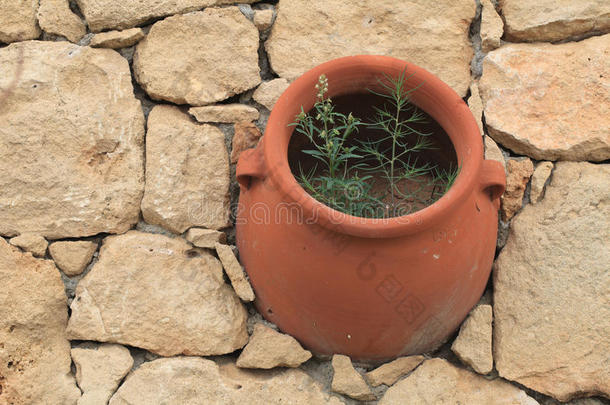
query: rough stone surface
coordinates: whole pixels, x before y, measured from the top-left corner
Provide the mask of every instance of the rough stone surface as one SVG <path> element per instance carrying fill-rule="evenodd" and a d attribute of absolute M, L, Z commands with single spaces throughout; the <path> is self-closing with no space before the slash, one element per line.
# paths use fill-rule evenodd
<path fill-rule="evenodd" d="M 91 260 L 98 246 L 95 242 L 89 241 L 63 241 L 52 243 L 49 248 L 49 252 L 57 267 L 70 277 L 78 275 L 82 273 Z"/>
<path fill-rule="evenodd" d="M 169 16 L 175 14 L 183 14 L 188 12 L 202 9 L 210 6 L 232 4 L 237 2 L 233 0 L 157 0 L 153 2 L 149 1 L 135 0 L 76 0 L 88 23 L 90 28 L 93 32 L 97 32 L 107 29 L 121 29 L 130 28 L 139 25 L 159 17 Z M 239 0 L 239 3 L 251 3 L 256 0 Z"/>
<path fill-rule="evenodd" d="M 256 28 L 235 6 L 226 8 L 209 8 L 204 11 L 169 17 L 154 24 L 145 39 L 140 42 L 135 50 L 133 67 L 136 79 L 148 94 L 154 99 L 170 101 L 179 104 L 203 105 L 223 100 L 252 88 L 260 83 L 258 60 L 259 34 Z"/>
<path fill-rule="evenodd" d="M 269 110 L 272 110 L 275 104 L 281 95 L 287 88 L 289 86 L 289 82 L 283 78 L 277 78 L 260 84 L 253 94 L 253 99 L 260 104 L 264 106 Z"/>
<path fill-rule="evenodd" d="M 479 375 L 454 366 L 442 359 L 436 358 L 426 361 L 409 376 L 388 389 L 383 398 L 379 401 L 379 405 L 400 405 L 405 404 L 405 398 L 409 398 L 408 403 L 434 405 L 441 404 L 445 405 L 474 404 L 497 405 L 538 405 L 537 401 L 530 397 L 522 390 L 499 379 L 490 381 Z"/>
<path fill-rule="evenodd" d="M 545 184 L 551 174 L 553 167 L 553 163 L 544 161 L 537 164 L 532 176 L 531 180 L 530 197 L 530 202 L 535 205 L 543 196 Z"/>
<path fill-rule="evenodd" d="M 297 367 L 312 357 L 311 352 L 304 350 L 297 340 L 288 335 L 280 333 L 262 324 L 255 324 L 253 333 L 248 343 L 242 351 L 236 362 L 237 366 L 243 368 L 252 368 L 269 369 L 277 367 Z"/>
<path fill-rule="evenodd" d="M 274 9 L 266 9 L 264 10 L 258 10 L 254 11 L 253 21 L 255 26 L 261 31 L 264 31 L 270 28 L 273 22 L 274 16 Z"/>
<path fill-rule="evenodd" d="M 86 31 L 85 25 L 80 18 L 70 10 L 69 0 L 40 0 L 40 4 L 38 10 L 38 21 L 41 28 L 46 32 L 50 34 L 59 35 L 65 37 L 72 42 L 77 42 L 85 35 Z"/>
<path fill-rule="evenodd" d="M 424 0 L 397 2 L 393 0 L 366 0 L 358 2 L 358 7 L 346 7 L 343 0 L 280 0 L 276 19 L 266 46 L 272 69 L 282 77 L 292 80 L 315 66 L 337 57 L 361 54 L 376 54 L 392 56 L 412 62 L 432 72 L 448 84 L 461 96 L 465 97 L 470 81 L 470 64 L 473 54 L 468 35 L 470 25 L 476 11 L 476 3 L 468 0 L 444 0 L 431 2 Z"/>
<path fill-rule="evenodd" d="M 38 25 L 36 16 L 38 7 L 38 1 L 27 1 L 5 0 L 0 0 L 0 42 L 8 43 L 12 42 L 21 41 L 38 38 L 41 33 Z"/>
<path fill-rule="evenodd" d="M 504 24 L 502 19 L 498 14 L 494 6 L 490 0 L 481 0 L 482 9 L 480 33 L 481 37 L 481 44 L 483 52 L 489 52 L 494 49 L 498 48 L 501 44 L 501 40 L 504 30 Z"/>
<path fill-rule="evenodd" d="M 494 140 L 488 136 L 484 136 L 485 155 L 485 159 L 491 160 L 495 160 L 499 162 L 506 168 L 506 161 L 502 152 Z"/>
<path fill-rule="evenodd" d="M 2 311 L 0 318 L 0 403 L 20 405 L 75 404 L 80 394 L 73 377 L 70 373 L 70 344 L 66 337 L 65 331 L 67 320 L 67 300 L 60 274 L 51 261 L 35 259 L 29 254 L 23 254 L 0 238 L 0 277 L 2 284 L 0 291 L 0 307 Z"/>
<path fill-rule="evenodd" d="M 361 401 L 371 401 L 376 399 L 374 395 L 362 376 L 353 367 L 351 360 L 348 356 L 335 354 L 332 358 L 333 375 L 331 387 L 333 391 Z"/>
<path fill-rule="evenodd" d="M 129 375 L 117 392 L 110 401 L 109 405 L 189 404 L 258 405 L 280 404 L 303 405 L 320 404 L 341 405 L 342 402 L 323 393 L 321 387 L 304 372 L 296 369 L 277 371 L 252 371 L 238 369 L 232 362 L 224 362 L 219 365 L 211 360 L 192 357 L 176 357 L 178 358 L 159 359 L 146 363 Z"/>
<path fill-rule="evenodd" d="M 506 32 L 508 40 L 534 42 L 555 41 L 582 36 L 584 34 L 610 32 L 610 3 L 605 0 L 541 0 L 534 2 L 523 0 L 501 0 L 502 12 L 506 22 Z"/>
<path fill-rule="evenodd" d="M 477 372 L 481 374 L 487 374 L 491 372 L 493 368 L 492 341 L 492 322 L 493 318 L 491 305 L 479 305 L 471 311 L 469 316 L 462 325 L 456 339 L 452 345 L 451 350 L 466 364 L 470 366 Z"/>
<path fill-rule="evenodd" d="M 246 328 L 246 311 L 230 286 L 224 283 L 221 265 L 210 253 L 192 248 L 184 239 L 131 231 L 125 234 L 107 237 L 100 251 L 99 260 L 77 286 L 75 298 L 71 304 L 72 314 L 68 324 L 68 335 L 72 339 L 119 343 L 139 347 L 164 356 L 180 354 L 195 355 L 211 355 L 229 353 L 244 346 L 248 339 Z"/>
<path fill-rule="evenodd" d="M 148 118 L 148 127 L 146 147 L 146 184 L 142 207 L 143 218 L 149 223 L 160 225 L 176 233 L 181 233 L 193 226 L 202 226 L 208 228 L 219 229 L 229 225 L 229 163 L 224 136 L 218 128 L 210 125 L 199 125 L 193 122 L 187 114 L 183 113 L 176 107 L 160 105 L 153 108 Z"/>
<path fill-rule="evenodd" d="M 185 238 L 194 245 L 198 247 L 204 248 L 215 249 L 215 243 L 226 243 L 226 234 L 223 232 L 215 230 L 198 228 L 191 228 L 186 232 Z"/>
<path fill-rule="evenodd" d="M 76 367 L 76 380 L 83 393 L 77 405 L 94 405 L 107 404 L 109 399 L 113 395 L 122 379 L 132 368 L 134 361 L 128 349 L 120 345 L 110 344 L 103 344 L 96 348 L 72 348 L 71 355 Z"/>
<path fill-rule="evenodd" d="M 483 73 L 479 85 L 485 108 L 486 125 L 491 136 L 498 142 L 519 154 L 530 156 L 538 160 L 583 160 L 602 161 L 610 158 L 610 78 L 607 61 L 610 57 L 610 35 L 590 38 L 580 42 L 555 45 L 547 44 L 517 44 L 507 45 L 489 53 L 484 60 Z"/>
<path fill-rule="evenodd" d="M 112 31 L 95 34 L 91 40 L 90 45 L 92 47 L 96 47 L 118 49 L 133 46 L 145 37 L 144 31 L 140 28 L 133 28 L 120 31 Z"/>
<path fill-rule="evenodd" d="M 246 277 L 243 269 L 241 265 L 238 261 L 230 246 L 218 243 L 216 243 L 215 246 L 216 251 L 225 271 L 229 278 L 233 287 L 237 294 L 243 301 L 248 302 L 254 301 L 255 297 L 254 293 Z"/>
<path fill-rule="evenodd" d="M 401 357 L 383 365 L 367 373 L 366 374 L 366 378 L 370 385 L 374 387 L 378 386 L 382 384 L 389 386 L 393 385 L 398 380 L 413 370 L 425 360 L 424 356 L 418 355 Z"/>
<path fill-rule="evenodd" d="M 526 158 L 521 160 L 509 159 L 506 165 L 507 173 L 505 193 L 501 196 L 501 210 L 502 220 L 506 222 L 512 218 L 522 207 L 524 194 L 527 185 L 534 170 L 532 161 Z"/>
<path fill-rule="evenodd" d="M 38 257 L 43 257 L 45 254 L 47 249 L 48 243 L 45 238 L 39 235 L 33 234 L 23 234 L 10 239 L 9 243 L 22 249 L 26 251 L 31 252 L 33 256 Z"/>
<path fill-rule="evenodd" d="M 241 121 L 246 121 L 248 122 L 257 120 L 260 114 L 256 108 L 243 104 L 226 104 L 222 105 L 217 105 L 198 107 L 193 107 L 189 109 L 189 113 L 199 122 L 204 123 L 210 122 L 221 123 L 233 123 Z"/>
<path fill-rule="evenodd" d="M 0 179 L 0 211 L 2 215 L 0 234 L 11 236 L 21 233 L 35 233 L 51 239 L 87 236 L 102 232 L 115 233 L 125 232 L 138 221 L 140 203 L 144 186 L 143 171 L 143 153 L 144 119 L 140 103 L 134 98 L 128 62 L 114 51 L 81 47 L 65 42 L 46 42 L 33 41 L 14 44 L 0 49 L 0 71 L 11 73 L 0 75 L 0 88 L 6 89 L 15 86 L 0 109 L 0 172 L 4 174 Z M 28 63 L 19 63 L 21 57 Z"/>
<path fill-rule="evenodd" d="M 520 383 L 534 390 L 565 401 L 575 396 L 599 394 L 610 397 L 610 369 L 608 365 L 610 326 L 610 274 L 608 267 L 610 252 L 607 245 L 610 238 L 610 165 L 595 165 L 588 163 L 561 162 L 556 164 L 551 182 L 546 188 L 545 197 L 535 205 L 528 205 L 513 219 L 509 238 L 496 263 L 494 274 L 494 357 L 499 374 L 503 377 Z"/>
<path fill-rule="evenodd" d="M 483 110 L 483 106 L 479 91 L 478 85 L 477 81 L 470 84 L 470 96 L 468 99 L 468 105 L 477 123 L 481 135 L 484 136 L 484 131 L 482 122 Z"/>
<path fill-rule="evenodd" d="M 240 155 L 244 150 L 255 147 L 262 135 L 262 133 L 254 123 L 248 122 L 239 122 L 234 124 L 234 136 L 232 140 L 232 145 L 230 161 L 234 164 L 238 161 Z"/>

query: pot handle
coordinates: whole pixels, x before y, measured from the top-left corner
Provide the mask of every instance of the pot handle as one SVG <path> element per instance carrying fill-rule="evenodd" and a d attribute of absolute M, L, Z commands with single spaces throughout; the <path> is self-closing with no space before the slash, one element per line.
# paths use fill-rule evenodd
<path fill-rule="evenodd" d="M 252 178 L 263 179 L 266 177 L 266 173 L 263 150 L 262 144 L 260 142 L 255 148 L 246 150 L 241 153 L 236 168 L 236 177 L 241 189 L 249 189 Z"/>
<path fill-rule="evenodd" d="M 484 160 L 481 169 L 481 189 L 490 195 L 490 197 L 497 211 L 500 207 L 500 198 L 505 191 L 506 183 L 506 176 L 504 167 L 500 162 L 493 160 Z"/>

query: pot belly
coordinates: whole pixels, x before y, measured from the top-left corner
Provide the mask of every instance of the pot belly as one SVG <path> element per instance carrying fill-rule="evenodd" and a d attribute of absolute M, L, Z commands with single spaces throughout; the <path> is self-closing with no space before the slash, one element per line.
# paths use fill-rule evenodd
<path fill-rule="evenodd" d="M 435 349 L 453 333 L 480 297 L 488 279 L 494 254 L 497 228 L 497 213 L 487 195 L 475 193 L 467 199 L 450 219 L 414 234 L 395 238 L 363 238 L 342 234 L 339 226 L 332 230 L 308 223 L 299 215 L 298 205 L 286 205 L 259 183 L 241 194 L 236 227 L 240 257 L 256 294 L 256 306 L 263 316 L 284 331 L 298 339 L 305 347 L 319 354 L 345 354 L 358 361 L 381 362 L 399 356 L 421 353 Z"/>

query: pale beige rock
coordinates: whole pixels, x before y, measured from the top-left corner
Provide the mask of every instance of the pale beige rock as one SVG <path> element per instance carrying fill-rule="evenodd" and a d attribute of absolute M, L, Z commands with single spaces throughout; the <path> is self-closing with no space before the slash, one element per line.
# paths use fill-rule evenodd
<path fill-rule="evenodd" d="M 49 248 L 49 252 L 57 267 L 70 277 L 78 275 L 82 273 L 91 260 L 98 246 L 95 242 L 89 241 L 62 241 L 52 243 Z"/>
<path fill-rule="evenodd" d="M 470 96 L 468 99 L 468 105 L 476 121 L 481 135 L 484 136 L 484 131 L 482 122 L 483 110 L 483 106 L 479 91 L 478 84 L 475 80 L 470 86 Z"/>
<path fill-rule="evenodd" d="M 477 372 L 481 374 L 487 374 L 491 372 L 493 368 L 492 341 L 492 322 L 493 318 L 491 305 L 478 305 L 473 309 L 468 317 L 461 327 L 458 335 L 450 349 L 466 364 L 470 366 Z"/>
<path fill-rule="evenodd" d="M 547 44 L 516 44 L 506 45 L 487 54 L 483 64 L 483 74 L 479 86 L 485 109 L 485 119 L 489 134 L 498 142 L 519 154 L 530 156 L 538 160 L 584 160 L 601 161 L 610 158 L 610 78 L 608 72 L 608 60 L 610 56 L 610 34 L 600 37 L 594 37 L 580 42 L 555 45 Z"/>
<path fill-rule="evenodd" d="M 484 138 L 485 154 L 485 159 L 490 160 L 495 160 L 499 162 L 506 168 L 506 161 L 504 156 L 502 152 L 494 140 L 490 137 L 486 135 Z"/>
<path fill-rule="evenodd" d="M 526 158 L 521 160 L 509 159 L 506 165 L 507 176 L 506 181 L 506 189 L 501 198 L 501 208 L 502 220 L 506 222 L 512 218 L 522 207 L 524 194 L 527 185 L 534 170 L 532 161 Z"/>
<path fill-rule="evenodd" d="M 277 367 L 297 367 L 312 357 L 311 352 L 304 350 L 297 340 L 288 335 L 280 333 L 262 324 L 255 324 L 253 333 L 248 343 L 242 351 L 235 364 L 241 368 L 271 369 Z"/>
<path fill-rule="evenodd" d="M 535 205 L 543 196 L 545 184 L 551 174 L 553 167 L 553 163 L 544 161 L 537 164 L 532 176 L 531 180 L 530 197 L 530 202 Z"/>
<path fill-rule="evenodd" d="M 0 0 L 0 42 L 8 43 L 12 42 L 21 41 L 38 38 L 41 33 L 40 29 L 37 23 L 37 18 L 38 0 Z"/>
<path fill-rule="evenodd" d="M 162 235 L 131 231 L 126 234 L 106 237 L 99 253 L 99 260 L 77 286 L 75 298 L 71 306 L 72 312 L 67 331 L 71 339 L 119 343 L 139 347 L 164 356 L 180 354 L 209 355 L 229 353 L 244 346 L 248 339 L 246 327 L 246 311 L 233 291 L 224 281 L 220 262 L 209 253 L 201 249 L 194 249 L 182 238 L 172 238 Z"/>
<path fill-rule="evenodd" d="M 388 389 L 383 397 L 379 402 L 379 405 L 403 405 L 408 397 L 408 403 L 431 405 L 457 405 L 464 404 L 499 405 L 535 405 L 539 403 L 529 396 L 522 390 L 499 379 L 493 380 L 488 380 L 479 375 L 454 366 L 443 359 L 435 358 L 426 361 L 409 376 Z"/>
<path fill-rule="evenodd" d="M 45 238 L 39 235 L 33 234 L 24 234 L 11 238 L 9 241 L 10 244 L 18 247 L 26 251 L 31 252 L 33 256 L 38 257 L 44 257 L 47 249 L 48 243 Z"/>
<path fill-rule="evenodd" d="M 110 401 L 109 405 L 189 404 L 247 405 L 267 405 L 274 404 L 309 405 L 315 404 L 342 405 L 341 401 L 324 393 L 321 387 L 303 371 L 296 369 L 265 371 L 254 372 L 237 368 L 232 362 L 220 360 L 220 366 L 212 360 L 194 357 L 175 357 L 177 358 L 159 359 L 145 363 L 127 377 L 125 381 Z"/>
<path fill-rule="evenodd" d="M 76 380 L 83 393 L 77 405 L 102 405 L 107 404 L 109 399 L 113 395 L 122 379 L 132 368 L 134 361 L 128 349 L 120 345 L 110 344 L 102 344 L 95 348 L 72 348 L 71 355 L 76 367 Z"/>
<path fill-rule="evenodd" d="M 230 246 L 218 243 L 216 243 L 215 246 L 216 251 L 225 271 L 228 276 L 235 291 L 242 301 L 249 302 L 254 301 L 255 297 L 254 293 L 246 277 L 243 269 L 241 265 L 238 261 Z"/>
<path fill-rule="evenodd" d="M 205 123 L 211 122 L 220 123 L 233 123 L 243 121 L 254 121 L 258 119 L 260 114 L 256 108 L 242 104 L 227 104 L 223 105 L 217 105 L 197 107 L 191 107 L 189 110 L 189 114 L 193 116 L 198 122 Z"/>
<path fill-rule="evenodd" d="M 234 164 L 237 163 L 240 155 L 244 150 L 255 147 L 262 136 L 261 132 L 255 124 L 251 122 L 238 122 L 234 124 L 234 135 L 232 141 L 232 145 L 230 161 Z"/>
<path fill-rule="evenodd" d="M 476 11 L 476 3 L 468 0 L 442 0 L 438 1 L 418 0 L 406 2 L 398 2 L 394 0 L 365 0 L 358 2 L 358 7 L 348 7 L 343 0 L 280 0 L 277 9 L 277 16 L 266 47 L 272 69 L 282 77 L 293 80 L 308 70 L 324 62 L 343 56 L 366 54 L 386 55 L 410 61 L 432 72 L 448 84 L 461 96 L 465 97 L 470 81 L 470 63 L 473 53 L 468 34 L 470 25 Z"/>
<path fill-rule="evenodd" d="M 355 370 L 352 364 L 351 360 L 348 356 L 335 354 L 332 358 L 333 375 L 331 387 L 333 391 L 361 401 L 371 401 L 376 399 L 376 398 L 360 373 Z"/>
<path fill-rule="evenodd" d="M 72 42 L 78 42 L 86 33 L 86 28 L 80 17 L 79 17 L 70 10 L 69 0 L 40 0 L 40 4 L 38 10 L 38 21 L 41 29 L 50 34 L 63 36 Z"/>
<path fill-rule="evenodd" d="M 96 47 L 118 49 L 133 46 L 145 37 L 144 31 L 140 28 L 133 28 L 120 31 L 112 31 L 95 34 L 91 40 L 90 45 L 92 47 Z"/>
<path fill-rule="evenodd" d="M 125 232 L 138 221 L 140 202 L 144 188 L 143 157 L 144 120 L 140 102 L 134 97 L 128 61 L 114 51 L 82 47 L 66 42 L 47 42 L 31 41 L 13 44 L 0 50 L 0 71 L 8 73 L 0 75 L 0 88 L 9 88 L 15 75 L 19 78 L 16 87 L 0 108 L 0 174 L 0 211 L 2 215 L 0 234 L 10 236 L 22 233 L 35 233 L 50 239 L 87 236 L 104 232 L 111 233 Z M 20 65 L 20 56 L 28 62 Z"/>
<path fill-rule="evenodd" d="M 80 393 L 70 372 L 70 344 L 66 337 L 65 331 L 67 320 L 67 300 L 60 274 L 51 261 L 35 259 L 29 254 L 23 254 L 0 238 L 0 277 L 2 284 L 0 291 L 0 306 L 2 310 L 0 318 L 0 404 L 35 405 L 59 404 L 75 405 Z"/>
<path fill-rule="evenodd" d="M 204 248 L 215 249 L 215 243 L 226 243 L 226 234 L 220 231 L 209 229 L 195 228 L 191 228 L 186 232 L 185 238 L 194 245 L 198 247 Z"/>
<path fill-rule="evenodd" d="M 546 188 L 544 199 L 534 205 L 528 205 L 513 219 L 509 239 L 496 262 L 494 274 L 494 357 L 497 370 L 502 377 L 518 382 L 534 390 L 564 401 L 576 396 L 599 395 L 610 397 L 610 369 L 608 365 L 610 326 L 610 274 L 608 267 L 610 252 L 607 245 L 610 238 L 610 165 L 596 165 L 588 163 L 559 162 L 555 166 L 551 182 Z"/>
<path fill-rule="evenodd" d="M 393 385 L 397 381 L 404 376 L 409 373 L 425 360 L 425 357 L 420 355 L 413 355 L 415 356 L 400 357 L 365 374 L 367 380 L 371 386 L 375 387 L 383 384 L 389 386 Z"/>
<path fill-rule="evenodd" d="M 502 19 L 498 14 L 494 6 L 490 0 L 481 0 L 482 9 L 481 16 L 481 25 L 480 30 L 482 51 L 487 53 L 494 49 L 498 48 L 501 44 L 501 40 L 504 30 L 504 24 Z"/>
<path fill-rule="evenodd" d="M 193 226 L 201 226 L 218 230 L 229 225 L 229 186 L 230 182 L 228 154 L 223 133 L 216 126 L 195 124 L 187 114 L 183 113 L 176 107 L 164 105 L 154 106 L 148 117 L 148 128 L 146 146 L 146 187 L 141 206 L 144 219 L 149 223 L 163 226 L 175 233 L 181 233 Z"/>
<path fill-rule="evenodd" d="M 534 2 L 523 0 L 501 0 L 502 13 L 506 22 L 507 39 L 514 41 L 542 42 L 547 41 L 557 41 L 570 38 L 577 38 L 585 34 L 610 32 L 610 3 L 605 0 L 541 0 Z"/>
<path fill-rule="evenodd" d="M 92 31 L 97 32 L 108 29 L 122 29 L 134 27 L 150 21 L 156 18 L 168 16 L 175 14 L 182 14 L 202 9 L 210 6 L 231 4 L 238 3 L 251 3 L 257 0 L 155 0 L 154 2 L 137 0 L 76 0 Z"/>
<path fill-rule="evenodd" d="M 133 66 L 136 79 L 148 94 L 154 99 L 170 101 L 179 104 L 203 105 L 223 100 L 257 86 L 261 81 L 259 73 L 258 58 L 259 34 L 256 28 L 235 6 L 226 8 L 209 8 L 204 11 L 169 17 L 154 24 L 145 39 L 138 44 L 134 55 Z"/>
<path fill-rule="evenodd" d="M 270 81 L 264 82 L 260 84 L 253 94 L 253 99 L 260 104 L 264 106 L 269 110 L 272 110 L 275 104 L 281 95 L 287 88 L 289 86 L 289 82 L 283 78 L 278 78 Z"/>
<path fill-rule="evenodd" d="M 273 22 L 274 16 L 274 9 L 266 9 L 264 10 L 255 10 L 253 20 L 254 24 L 260 31 L 264 31 L 270 28 Z"/>

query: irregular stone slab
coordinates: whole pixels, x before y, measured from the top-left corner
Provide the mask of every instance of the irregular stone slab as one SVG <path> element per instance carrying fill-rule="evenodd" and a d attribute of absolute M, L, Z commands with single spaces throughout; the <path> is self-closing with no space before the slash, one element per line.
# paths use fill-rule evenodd
<path fill-rule="evenodd" d="M 51 261 L 35 259 L 29 254 L 23 254 L 0 238 L 0 278 L 3 284 L 0 290 L 0 307 L 2 311 L 0 318 L 0 403 L 21 405 L 76 404 L 80 393 L 70 372 L 70 344 L 66 337 L 65 331 L 67 320 L 67 300 L 60 274 Z"/>
<path fill-rule="evenodd" d="M 610 35 L 588 39 L 577 43 L 567 43 L 558 45 L 544 44 L 517 44 L 507 45 L 489 53 L 484 60 L 482 77 L 479 84 L 485 108 L 485 116 L 488 132 L 497 142 L 519 154 L 530 156 L 538 160 L 584 160 L 601 161 L 610 158 L 610 76 L 608 72 L 608 58 L 610 54 Z"/>
<path fill-rule="evenodd" d="M 502 19 L 498 14 L 494 6 L 490 0 L 481 0 L 481 4 L 482 8 L 480 33 L 481 37 L 481 44 L 483 52 L 489 52 L 494 49 L 498 48 L 501 44 L 501 40 L 504 30 L 504 24 Z"/>
<path fill-rule="evenodd" d="M 379 405 L 405 405 L 405 398 L 409 398 L 409 403 L 418 404 L 451 404 L 455 405 L 462 404 L 507 405 L 538 405 L 538 402 L 529 396 L 522 390 L 499 379 L 489 380 L 477 374 L 455 367 L 443 359 L 435 358 L 426 361 L 409 376 L 388 389 L 383 397 L 379 402 Z"/>
<path fill-rule="evenodd" d="M 38 257 L 44 257 L 47 249 L 48 243 L 45 238 L 39 235 L 33 234 L 22 234 L 9 240 L 10 244 L 18 247 L 26 251 L 31 252 L 33 256 Z"/>
<path fill-rule="evenodd" d="M 492 341 L 492 322 L 493 318 L 491 305 L 478 305 L 473 309 L 468 317 L 461 327 L 458 336 L 451 346 L 451 350 L 466 364 L 470 366 L 477 372 L 481 374 L 487 374 L 491 372 L 493 368 Z"/>
<path fill-rule="evenodd" d="M 488 136 L 484 136 L 485 155 L 485 159 L 491 160 L 495 160 L 499 162 L 504 166 L 506 171 L 506 161 L 502 152 L 494 140 Z"/>
<path fill-rule="evenodd" d="M 512 218 L 522 207 L 524 194 L 527 185 L 534 170 L 532 161 L 526 158 L 521 160 L 509 159 L 506 165 L 507 174 L 506 183 L 506 189 L 501 198 L 501 208 L 502 220 L 506 222 Z"/>
<path fill-rule="evenodd" d="M 90 45 L 92 47 L 96 47 L 118 49 L 133 46 L 146 36 L 141 28 L 132 28 L 120 31 L 112 31 L 95 34 L 91 40 Z"/>
<path fill-rule="evenodd" d="M 604 33 L 610 32 L 610 4 L 605 0 L 581 0 L 577 1 L 565 0 L 541 0 L 534 3 L 526 0 L 502 0 L 502 12 L 506 22 L 506 30 L 507 38 L 512 41 L 524 41 L 533 42 L 556 41 L 582 36 L 583 34 Z"/>
<path fill-rule="evenodd" d="M 181 14 L 202 9 L 210 6 L 232 4 L 237 2 L 234 0 L 156 0 L 152 2 L 137 0 L 76 0 L 89 25 L 90 29 L 94 32 L 98 32 L 108 29 L 123 29 L 137 26 L 157 18 L 177 14 Z M 251 3 L 257 0 L 239 0 L 239 3 Z"/>
<path fill-rule="evenodd" d="M 63 241 L 50 244 L 49 250 L 50 254 L 58 268 L 62 270 L 66 275 L 72 277 L 82 273 L 91 260 L 98 246 L 95 242 L 89 241 Z"/>
<path fill-rule="evenodd" d="M 14 73 L 19 76 L 18 86 L 3 102 L 0 112 L 0 172 L 4 174 L 0 179 L 0 210 L 2 218 L 0 222 L 0 234 L 11 236 L 23 233 L 35 233 L 50 239 L 87 236 L 103 232 L 112 233 L 124 232 L 137 222 L 144 185 L 143 160 L 144 119 L 140 103 L 134 96 L 128 62 L 116 52 L 79 46 L 65 42 L 46 42 L 33 41 L 14 44 L 0 49 L 0 71 L 9 73 L 0 75 L 0 88 L 8 88 Z M 21 55 L 25 61 L 19 74 Z"/>
<path fill-rule="evenodd" d="M 149 223 L 163 226 L 175 233 L 182 233 L 192 226 L 202 226 L 207 228 L 220 229 L 229 225 L 229 190 L 230 180 L 228 154 L 223 133 L 216 127 L 209 125 L 198 125 L 176 107 L 164 105 L 158 105 L 153 108 L 149 115 L 146 148 L 146 187 L 141 206 L 144 219 Z"/>
<path fill-rule="evenodd" d="M 343 56 L 366 54 L 386 55 L 410 61 L 432 72 L 454 89 L 461 97 L 465 97 L 470 81 L 470 63 L 473 53 L 468 35 L 470 25 L 476 11 L 475 2 L 464 0 L 455 0 L 397 2 L 393 0 L 366 0 L 358 2 L 358 7 L 347 7 L 343 0 L 280 0 L 277 9 L 277 17 L 266 45 L 272 69 L 282 77 L 293 80 L 308 70 L 324 62 Z"/>
<path fill-rule="evenodd" d="M 145 39 L 138 44 L 134 55 L 133 66 L 136 79 L 148 94 L 154 99 L 170 101 L 179 104 L 203 105 L 223 100 L 252 88 L 260 83 L 258 60 L 259 34 L 256 28 L 235 6 L 226 8 L 209 8 L 204 11 L 169 17 L 154 24 Z"/>
<path fill-rule="evenodd" d="M 352 398 L 362 401 L 371 401 L 376 399 L 376 398 L 362 376 L 353 367 L 351 360 L 348 356 L 335 354 L 332 358 L 333 375 L 332 384 L 332 390 L 335 392 L 346 395 Z"/>
<path fill-rule="evenodd" d="M 413 356 L 401 357 L 383 365 L 365 374 L 368 383 L 374 387 L 384 384 L 388 386 L 392 385 L 405 375 L 409 373 L 425 360 L 425 357 L 420 355 Z"/>
<path fill-rule="evenodd" d="M 262 324 L 255 324 L 253 333 L 248 343 L 242 351 L 235 364 L 241 368 L 247 368 L 270 369 L 276 367 L 297 367 L 312 357 L 311 352 L 304 350 L 297 340 L 288 335 L 280 333 Z"/>
<path fill-rule="evenodd" d="M 49 34 L 58 35 L 65 37 L 72 42 L 78 42 L 86 33 L 86 29 L 85 25 L 79 17 L 71 11 L 68 0 L 40 0 L 40 5 L 38 11 L 38 21 L 42 29 Z"/>
<path fill-rule="evenodd" d="M 281 95 L 287 88 L 289 86 L 289 82 L 283 78 L 273 79 L 273 80 L 261 83 L 258 87 L 253 94 L 253 99 L 260 104 L 264 106 L 269 110 L 272 110 L 274 105 L 277 101 Z"/>
<path fill-rule="evenodd" d="M 38 38 L 41 32 L 37 23 L 37 17 L 38 1 L 33 1 L 0 0 L 0 42 L 8 43 Z"/>
<path fill-rule="evenodd" d="M 254 11 L 254 15 L 253 20 L 254 24 L 260 31 L 264 31 L 270 28 L 273 23 L 274 18 L 274 14 L 275 14 L 273 9 L 267 9 L 263 10 L 258 10 Z"/>
<path fill-rule="evenodd" d="M 468 105 L 478 125 L 481 136 L 484 136 L 484 131 L 482 122 L 483 108 L 482 102 L 479 91 L 478 84 L 477 82 L 473 82 L 470 86 L 470 96 L 468 99 Z"/>
<path fill-rule="evenodd" d="M 248 339 L 246 328 L 246 311 L 232 289 L 224 281 L 220 262 L 206 251 L 193 249 L 184 239 L 131 231 L 126 234 L 106 237 L 100 251 L 99 260 L 77 286 L 75 298 L 71 306 L 72 312 L 67 331 L 71 339 L 119 343 L 142 348 L 163 356 L 180 354 L 195 355 L 213 355 L 229 353 L 244 346 Z"/>
<path fill-rule="evenodd" d="M 194 357 L 175 357 L 177 358 L 159 359 L 145 363 L 127 377 L 125 381 L 110 401 L 108 405 L 190 404 L 265 405 L 284 403 L 294 405 L 305 405 L 318 404 L 341 405 L 341 401 L 324 393 L 319 385 L 304 372 L 297 369 L 253 372 L 239 369 L 231 362 L 224 362 L 219 365 L 211 360 Z"/>
<path fill-rule="evenodd" d="M 209 229 L 195 228 L 191 228 L 186 232 L 185 238 L 194 245 L 198 247 L 204 248 L 215 249 L 216 243 L 226 243 L 226 234 L 223 232 Z"/>
<path fill-rule="evenodd" d="M 610 295 L 609 249 L 610 231 L 610 165 L 597 165 L 586 163 L 559 162 L 555 166 L 551 182 L 546 188 L 544 199 L 534 205 L 528 205 L 513 219 L 509 239 L 496 262 L 494 274 L 494 357 L 497 370 L 502 377 L 518 382 L 534 390 L 564 401 L 576 396 L 599 395 L 610 397 L 610 369 L 607 365 L 610 351 L 610 307 L 607 300 Z"/>
<path fill-rule="evenodd" d="M 102 344 L 95 348 L 72 348 L 71 355 L 76 367 L 76 380 L 83 393 L 77 405 L 94 405 L 107 404 L 109 400 L 116 390 L 119 384 L 131 369 L 134 362 L 132 357 L 128 349 L 120 345 L 110 344 Z"/>
<path fill-rule="evenodd" d="M 234 124 L 234 135 L 232 141 L 231 158 L 230 156 L 231 163 L 236 164 L 240 155 L 244 150 L 255 147 L 262 136 L 261 132 L 255 124 L 251 122 L 239 122 Z"/>
<path fill-rule="evenodd" d="M 216 251 L 225 271 L 228 276 L 235 291 L 242 301 L 249 302 L 254 301 L 255 297 L 254 293 L 247 279 L 244 271 L 241 265 L 238 261 L 230 246 L 218 243 L 216 243 L 215 246 Z"/>
<path fill-rule="evenodd" d="M 259 113 L 256 108 L 242 104 L 225 104 L 223 105 L 218 105 L 198 107 L 193 107 L 189 109 L 189 113 L 199 122 L 204 123 L 212 122 L 219 123 L 233 123 L 241 121 L 245 121 L 248 122 L 257 120 L 259 117 Z"/>
<path fill-rule="evenodd" d="M 531 179 L 530 198 L 530 202 L 533 204 L 537 203 L 542 197 L 544 190 L 545 184 L 551 174 L 553 167 L 553 162 L 540 162 L 536 167 L 534 171 Z"/>

